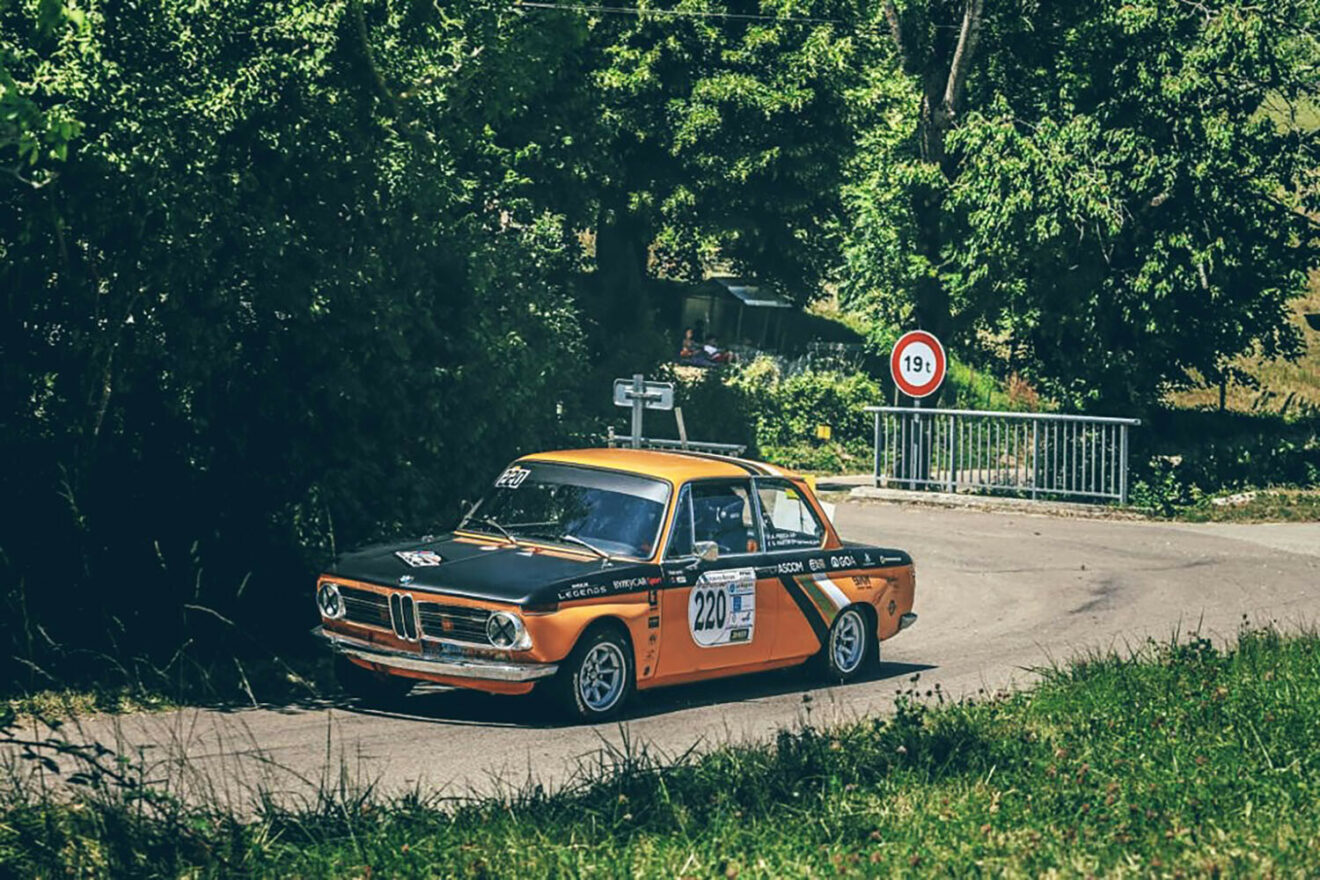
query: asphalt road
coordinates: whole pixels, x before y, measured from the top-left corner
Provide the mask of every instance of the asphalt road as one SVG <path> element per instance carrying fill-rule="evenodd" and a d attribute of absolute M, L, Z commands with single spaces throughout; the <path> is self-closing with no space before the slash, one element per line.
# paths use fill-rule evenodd
<path fill-rule="evenodd" d="M 890 711 L 896 692 L 918 674 L 921 691 L 935 686 L 954 697 L 1029 683 L 1032 669 L 1090 649 L 1128 646 L 1195 630 L 1218 639 L 1231 637 L 1245 618 L 1294 628 L 1320 620 L 1320 525 L 1190 526 L 925 508 L 872 503 L 840 503 L 835 520 L 846 537 L 910 550 L 918 566 L 917 625 L 884 644 L 881 666 L 867 680 L 846 686 L 819 687 L 797 669 L 641 694 L 621 725 L 556 726 L 537 719 L 525 700 L 443 691 L 411 697 L 407 716 L 361 711 L 348 705 L 227 711 L 195 710 L 85 721 L 69 738 L 89 737 L 142 757 L 150 776 L 188 793 L 242 806 L 259 786 L 287 799 L 305 799 L 322 782 L 397 792 L 413 788 L 455 796 L 517 788 L 528 782 L 559 785 L 627 740 L 630 749 L 671 756 L 725 742 L 767 737 L 806 718 L 818 725 Z"/>

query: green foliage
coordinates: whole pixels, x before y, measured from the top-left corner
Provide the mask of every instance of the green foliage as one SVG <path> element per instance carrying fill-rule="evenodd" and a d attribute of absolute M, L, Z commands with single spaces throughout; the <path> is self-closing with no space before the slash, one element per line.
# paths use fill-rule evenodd
<path fill-rule="evenodd" d="M 126 789 L 102 773 L 84 771 L 89 793 L 74 802 L 28 789 L 0 807 L 0 859 L 13 874 L 135 877 L 243 873 L 258 876 L 555 876 L 572 875 L 941 876 L 983 873 L 1035 876 L 1061 871 L 1105 875 L 1127 872 L 1208 875 L 1314 874 L 1320 818 L 1312 808 L 1320 771 L 1320 639 L 1255 629 L 1222 651 L 1205 638 L 1146 645 L 1131 655 L 1097 654 L 1043 672 L 1043 682 L 1033 690 L 948 702 L 937 688 L 921 692 L 917 676 L 899 686 L 894 715 L 825 730 L 811 724 L 812 704 L 805 696 L 806 724 L 763 745 L 728 745 L 669 764 L 627 746 L 598 770 L 558 794 L 534 788 L 502 798 L 455 805 L 417 793 L 393 799 L 329 783 L 310 806 L 294 808 L 266 799 L 255 817 L 243 819 L 214 805 L 189 807 L 155 790 Z"/>
<path fill-rule="evenodd" d="M 885 397 L 881 383 L 865 374 L 805 371 L 785 376 L 771 359 L 758 359 L 730 377 L 731 386 L 742 391 L 751 402 L 751 414 L 755 427 L 758 446 L 789 446 L 814 439 L 818 425 L 830 425 L 835 440 L 849 446 L 864 446 L 872 440 L 874 418 L 863 411 L 864 407 L 874 405 Z"/>
<path fill-rule="evenodd" d="M 142 644 L 173 652 L 183 602 L 209 605 L 281 640 L 307 614 L 307 577 L 331 550 L 389 533 L 443 528 L 457 511 L 457 501 L 519 450 L 549 445 L 564 433 L 557 411 L 580 412 L 576 388 L 563 380 L 582 356 L 572 285 L 580 266 L 576 240 L 559 216 L 526 207 L 489 164 L 510 148 L 497 143 L 489 123 L 537 82 L 504 80 L 500 100 L 471 110 L 480 90 L 499 83 L 500 58 L 484 78 L 472 50 L 492 22 L 400 4 L 225 3 L 200 16 L 178 3 L 83 8 L 77 53 L 45 45 L 19 9 L 5 7 L 3 32 L 31 39 L 20 58 L 43 83 L 28 95 L 44 119 L 59 110 L 82 125 L 50 184 L 40 187 L 0 177 L 0 279 L 6 364 L 0 394 L 5 460 L 0 488 L 24 517 L 3 534 L 7 627 L 4 658 L 55 642 L 89 648 Z"/>
<path fill-rule="evenodd" d="M 1262 6 L 1240 2 L 1197 4 L 1098 1 L 1019 7 L 988 6 L 962 106 L 943 135 L 922 103 L 921 85 L 897 74 L 898 58 L 878 68 L 865 94 L 879 121 L 863 134 L 853 183 L 847 189 L 851 228 L 846 246 L 848 302 L 906 326 L 923 315 L 955 351 L 1009 364 L 1066 406 L 1098 409 L 1150 403 L 1170 388 L 1225 373 L 1239 353 L 1291 358 L 1299 352 L 1299 334 L 1287 321 L 1287 302 L 1305 289 L 1307 271 L 1320 264 L 1313 214 L 1320 207 L 1315 139 L 1294 127 L 1280 127 L 1259 112 L 1266 101 L 1298 102 L 1314 89 L 1315 40 L 1304 28 L 1315 12 L 1309 0 Z M 938 33 L 940 19 L 962 11 L 932 3 L 908 3 L 901 10 L 911 35 Z"/>
<path fill-rule="evenodd" d="M 80 135 L 83 125 L 66 99 L 73 96 L 86 97 L 86 84 L 99 60 L 91 35 L 91 23 L 85 11 L 57 0 L 38 0 L 24 3 L 6 3 L 0 10 L 0 169 L 22 185 L 38 188 L 52 181 L 59 164 L 67 158 L 70 143 Z"/>

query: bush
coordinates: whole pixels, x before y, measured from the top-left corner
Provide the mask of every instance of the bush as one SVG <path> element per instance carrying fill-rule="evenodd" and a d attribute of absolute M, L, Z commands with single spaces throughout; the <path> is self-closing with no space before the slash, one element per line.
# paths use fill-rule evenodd
<path fill-rule="evenodd" d="M 1195 503 L 1202 495 L 1258 487 L 1308 487 L 1320 485 L 1320 417 L 1285 418 L 1280 415 L 1180 410 L 1158 410 L 1150 414 L 1132 434 L 1132 448 L 1134 499 L 1166 512 L 1177 506 Z"/>
<path fill-rule="evenodd" d="M 743 390 L 750 402 L 757 443 L 759 447 L 787 447 L 815 441 L 817 426 L 827 425 L 831 427 L 833 441 L 847 448 L 866 448 L 873 436 L 873 417 L 863 409 L 884 400 L 884 390 L 880 382 L 863 373 L 820 372 L 808 371 L 785 377 L 769 359 L 759 359 L 731 378 L 731 384 Z"/>

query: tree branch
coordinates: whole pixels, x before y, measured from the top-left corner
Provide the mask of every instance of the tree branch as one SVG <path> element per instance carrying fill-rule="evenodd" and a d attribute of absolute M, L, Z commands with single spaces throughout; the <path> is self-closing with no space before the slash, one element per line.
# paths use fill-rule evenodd
<path fill-rule="evenodd" d="M 943 110 L 951 116 L 958 112 L 967 73 L 974 57 L 983 15 L 984 0 L 967 0 L 959 39 L 951 65 L 943 100 Z"/>
<path fill-rule="evenodd" d="M 885 0 L 883 10 L 893 39 L 897 47 L 904 70 L 911 75 L 916 72 L 914 61 L 911 50 L 904 38 L 899 14 L 892 0 Z"/>

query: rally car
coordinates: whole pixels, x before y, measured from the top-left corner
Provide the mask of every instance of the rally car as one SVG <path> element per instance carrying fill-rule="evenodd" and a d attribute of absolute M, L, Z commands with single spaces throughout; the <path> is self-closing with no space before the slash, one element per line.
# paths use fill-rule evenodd
<path fill-rule="evenodd" d="M 914 570 L 908 553 L 840 540 L 807 480 L 764 463 L 702 454 L 628 449 L 588 449 L 527 455 L 510 465 L 451 533 L 350 553 L 318 579 L 316 597 L 322 623 L 313 632 L 336 653 L 336 671 L 345 690 L 366 703 L 393 704 L 421 680 L 503 694 L 542 692 L 571 717 L 594 721 L 616 714 L 633 691 L 814 662 L 829 680 L 847 680 L 878 660 L 879 642 L 913 624 Z"/>

